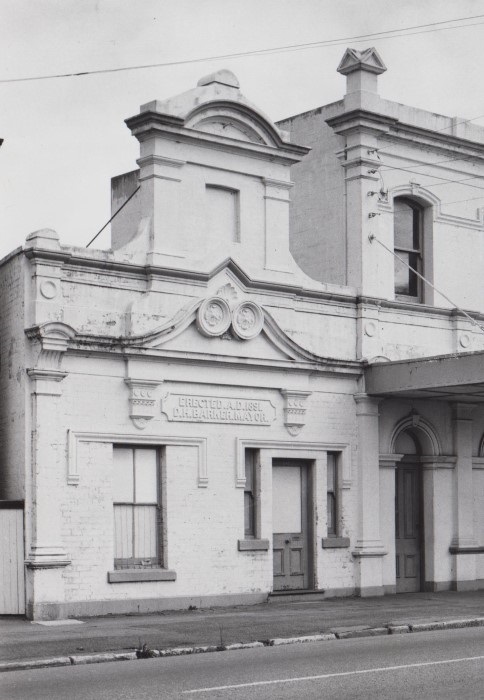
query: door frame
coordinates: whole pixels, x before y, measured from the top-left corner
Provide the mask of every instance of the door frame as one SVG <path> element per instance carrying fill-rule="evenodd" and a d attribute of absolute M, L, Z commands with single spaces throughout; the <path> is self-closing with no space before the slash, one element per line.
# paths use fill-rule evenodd
<path fill-rule="evenodd" d="M 425 523 L 424 500 L 424 491 L 423 468 L 421 456 L 416 454 L 404 454 L 396 465 L 395 474 L 395 511 L 394 518 L 396 522 L 396 507 L 397 489 L 398 469 L 410 464 L 415 465 L 415 469 L 417 477 L 418 500 L 419 516 L 419 535 L 418 539 L 420 564 L 419 587 L 418 592 L 423 592 L 426 590 L 425 585 L 426 580 L 425 569 Z M 395 554 L 396 552 L 396 529 L 395 527 Z M 395 558 L 395 578 L 396 576 L 396 556 Z"/>
<path fill-rule="evenodd" d="M 292 456 L 290 457 L 272 457 L 271 464 L 271 471 L 276 467 L 284 468 L 285 467 L 298 466 L 305 470 L 306 485 L 305 504 L 305 508 L 301 503 L 301 518 L 305 516 L 303 524 L 306 528 L 304 542 L 307 554 L 307 588 L 297 589 L 283 589 L 290 591 L 314 590 L 315 588 L 315 556 L 314 517 L 314 474 L 315 464 L 314 460 L 306 459 L 302 459 Z M 271 533 L 273 538 L 274 532 Z"/>
<path fill-rule="evenodd" d="M 310 481 L 310 508 L 309 517 L 311 538 L 309 549 L 313 568 L 309 582 L 312 590 L 324 589 L 324 572 L 321 567 L 323 556 L 322 541 L 327 535 L 326 526 L 327 452 L 339 452 L 341 484 L 341 492 L 352 487 L 353 481 L 351 444 L 347 442 L 322 442 L 287 440 L 236 438 L 236 450 L 237 456 L 235 474 L 235 487 L 241 489 L 245 488 L 245 449 L 250 448 L 259 450 L 260 454 L 261 501 L 259 506 L 266 512 L 272 508 L 272 459 L 290 459 L 308 461 L 312 466 L 308 474 Z M 263 516 L 260 537 L 271 540 L 270 555 L 272 558 L 272 519 L 270 519 L 270 531 L 268 525 L 269 519 Z"/>

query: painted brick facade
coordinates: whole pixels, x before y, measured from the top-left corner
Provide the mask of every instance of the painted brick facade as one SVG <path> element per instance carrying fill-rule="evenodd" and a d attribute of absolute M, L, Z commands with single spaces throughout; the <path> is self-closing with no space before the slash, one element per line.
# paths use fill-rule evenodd
<path fill-rule="evenodd" d="M 475 363 L 483 356 L 484 345 L 482 295 L 479 264 L 484 226 L 467 211 L 444 212 L 425 184 L 408 183 L 408 173 L 390 169 L 384 177 L 388 192 L 369 196 L 365 189 L 380 187 L 381 158 L 371 157 L 387 137 L 395 140 L 390 165 L 430 147 L 473 154 L 468 170 L 480 172 L 484 135 L 475 127 L 450 138 L 440 133 L 449 121 L 379 100 L 375 78 L 384 68 L 375 51 L 346 53 L 340 69 L 349 75 L 349 91 L 344 100 L 283 122 L 292 139 L 244 99 L 234 75 L 225 70 L 201 80 L 196 88 L 170 100 L 150 102 L 126 123 L 140 143 L 139 169 L 113 179 L 113 211 L 140 187 L 113 223 L 111 250 L 101 251 L 63 246 L 53 230 L 37 231 L 0 266 L 3 327 L 0 382 L 3 389 L 0 499 L 25 499 L 27 616 L 52 618 L 261 601 L 274 591 L 313 590 L 325 596 L 391 594 L 403 586 L 399 560 L 413 589 L 479 588 L 484 580 L 484 413 Z M 472 313 L 472 318 L 429 295 L 419 300 L 394 298 L 393 256 L 373 239 L 392 244 L 395 199 L 414 197 L 425 204 L 425 226 L 432 225 L 432 254 L 424 269 L 439 286 L 449 279 L 448 294 Z M 157 451 L 156 502 L 136 501 L 145 486 L 134 465 L 126 478 L 116 458 L 120 448 Z M 415 531 L 411 552 L 404 551 L 395 501 L 402 489 L 404 515 Z M 459 254 L 469 269 L 466 279 L 451 274 L 450 262 Z M 126 508 L 126 533 L 115 532 L 115 506 Z M 115 540 L 133 552 L 128 566 L 115 557 Z M 140 525 L 144 506 L 157 510 L 153 529 Z M 462 360 L 445 381 L 438 354 L 446 361 Z M 153 565 L 148 535 L 158 541 L 159 562 Z M 352 90 L 356 72 L 369 90 Z M 399 129 L 420 137 L 404 143 Z M 126 496 L 116 501 L 121 482 Z M 253 470 L 246 482 L 246 460 Z"/>

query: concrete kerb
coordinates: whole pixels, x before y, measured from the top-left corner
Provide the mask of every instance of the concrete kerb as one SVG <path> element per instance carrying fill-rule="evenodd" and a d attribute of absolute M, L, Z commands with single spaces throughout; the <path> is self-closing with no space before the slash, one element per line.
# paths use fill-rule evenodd
<path fill-rule="evenodd" d="M 184 647 L 177 647 L 160 650 L 148 650 L 147 655 L 140 657 L 136 651 L 128 652 L 104 652 L 95 654 L 60 657 L 55 657 L 44 659 L 0 663 L 0 672 L 61 666 L 82 665 L 120 661 L 140 660 L 144 658 L 164 658 L 168 657 L 225 651 L 260 648 L 285 645 L 368 637 L 417 632 L 445 630 L 484 626 L 484 617 L 478 618 L 392 625 L 374 628 L 342 629 L 332 632 L 295 637 L 279 638 L 243 643 L 234 643 L 226 645 L 215 645 Z"/>

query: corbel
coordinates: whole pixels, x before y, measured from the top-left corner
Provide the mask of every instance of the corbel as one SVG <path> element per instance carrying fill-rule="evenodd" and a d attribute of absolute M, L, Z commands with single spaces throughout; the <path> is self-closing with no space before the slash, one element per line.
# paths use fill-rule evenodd
<path fill-rule="evenodd" d="M 312 392 L 299 391 L 295 390 L 280 390 L 285 400 L 284 413 L 284 424 L 290 435 L 294 436 L 298 435 L 301 430 L 304 426 L 306 422 L 305 416 L 306 414 L 306 401 Z"/>
<path fill-rule="evenodd" d="M 155 389 L 162 384 L 162 381 L 142 379 L 127 378 L 124 380 L 130 391 L 129 402 L 129 415 L 136 428 L 143 430 L 151 420 L 155 417 L 156 411 Z"/>

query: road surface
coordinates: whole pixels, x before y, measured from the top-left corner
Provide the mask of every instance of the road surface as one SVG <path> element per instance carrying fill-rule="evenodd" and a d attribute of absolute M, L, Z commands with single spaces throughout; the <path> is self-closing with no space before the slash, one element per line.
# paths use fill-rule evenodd
<path fill-rule="evenodd" d="M 290 645 L 278 647 L 177 657 L 3 673 L 0 677 L 0 697 L 4 700 L 150 700 L 154 699 L 203 700 L 253 700 L 264 698 L 279 700 L 335 698 L 403 699 L 408 698 L 476 700 L 484 696 L 484 628 L 464 629 Z"/>

